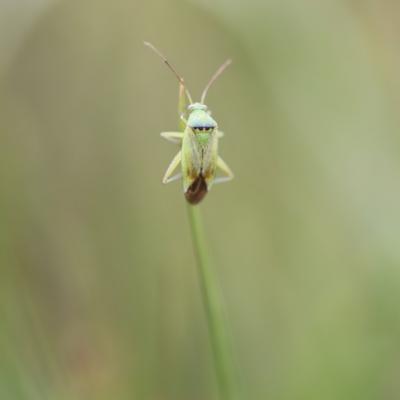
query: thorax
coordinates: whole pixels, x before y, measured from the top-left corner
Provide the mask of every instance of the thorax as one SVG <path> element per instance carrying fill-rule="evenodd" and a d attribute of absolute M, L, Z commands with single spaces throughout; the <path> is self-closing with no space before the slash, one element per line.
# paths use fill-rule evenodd
<path fill-rule="evenodd" d="M 217 129 L 217 124 L 208 111 L 204 109 L 193 109 L 188 118 L 187 124 L 187 128 L 193 135 L 194 140 L 201 146 L 207 146 L 214 135 Z"/>

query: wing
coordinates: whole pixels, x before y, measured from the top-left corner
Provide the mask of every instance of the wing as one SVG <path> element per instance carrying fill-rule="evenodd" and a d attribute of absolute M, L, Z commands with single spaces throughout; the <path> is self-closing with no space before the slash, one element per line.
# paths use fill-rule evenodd
<path fill-rule="evenodd" d="M 182 143 L 182 170 L 183 184 L 184 192 L 186 193 L 188 189 L 192 184 L 199 176 L 201 172 L 202 162 L 202 155 L 195 137 L 195 135 L 192 131 L 191 128 L 187 127 L 184 132 Z"/>
<path fill-rule="evenodd" d="M 203 188 L 205 183 L 208 191 L 211 187 L 216 175 L 218 156 L 218 130 L 212 133 L 206 143 L 203 138 L 200 143 L 190 128 L 186 128 L 182 144 L 182 169 L 184 192 L 186 193 L 191 186 L 196 182 Z M 204 183 L 197 180 L 200 175 L 204 178 Z"/>
<path fill-rule="evenodd" d="M 203 152 L 202 169 L 204 178 L 207 184 L 208 190 L 210 190 L 216 175 L 218 156 L 218 131 L 215 131 L 211 136 L 209 141 L 206 147 Z"/>

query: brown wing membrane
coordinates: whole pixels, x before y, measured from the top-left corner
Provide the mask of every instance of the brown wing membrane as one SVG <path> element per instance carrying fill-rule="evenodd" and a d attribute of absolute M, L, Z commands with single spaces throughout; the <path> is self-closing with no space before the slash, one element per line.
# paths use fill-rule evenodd
<path fill-rule="evenodd" d="M 193 205 L 198 204 L 204 197 L 207 193 L 207 184 L 202 174 L 200 174 L 189 187 L 185 193 L 185 197 L 188 202 Z"/>

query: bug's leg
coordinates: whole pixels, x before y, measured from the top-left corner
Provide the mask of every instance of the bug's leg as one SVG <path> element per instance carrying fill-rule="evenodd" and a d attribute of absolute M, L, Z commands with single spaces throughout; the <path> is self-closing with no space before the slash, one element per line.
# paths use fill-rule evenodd
<path fill-rule="evenodd" d="M 233 179 L 234 178 L 234 174 L 233 173 L 229 167 L 222 158 L 218 156 L 217 162 L 217 166 L 225 175 L 226 176 L 218 177 L 213 181 L 214 184 L 226 182 Z"/>
<path fill-rule="evenodd" d="M 181 161 L 181 151 L 179 151 L 173 159 L 169 165 L 166 171 L 162 181 L 165 184 L 180 178 L 181 174 L 180 173 L 174 176 L 171 176 L 175 169 L 177 168 Z"/>
<path fill-rule="evenodd" d="M 174 181 L 175 181 L 182 178 L 182 174 L 181 172 L 169 178 L 164 182 L 162 182 L 166 184 Z"/>
<path fill-rule="evenodd" d="M 185 94 L 186 92 L 185 87 L 183 83 L 183 78 L 180 82 L 179 89 L 178 108 L 178 112 L 180 120 L 185 124 L 185 127 L 187 124 L 187 120 L 185 119 L 186 101 Z M 192 101 L 189 95 L 188 97 L 190 102 L 192 102 Z"/>
<path fill-rule="evenodd" d="M 183 136 L 183 132 L 163 132 L 159 135 L 167 140 L 173 143 L 181 143 Z"/>
<path fill-rule="evenodd" d="M 184 116 L 184 113 L 180 113 L 182 114 L 179 114 L 180 118 L 185 124 L 186 126 L 188 122 L 187 121 Z"/>

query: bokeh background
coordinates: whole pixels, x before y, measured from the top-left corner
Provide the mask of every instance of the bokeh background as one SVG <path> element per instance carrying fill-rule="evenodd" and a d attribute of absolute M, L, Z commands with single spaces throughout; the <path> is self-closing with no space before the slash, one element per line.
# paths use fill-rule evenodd
<path fill-rule="evenodd" d="M 113 399 L 184 400 L 217 399 L 216 384 L 189 233 L 184 200 L 179 182 L 163 186 L 160 179 L 177 148 L 159 138 L 159 132 L 177 129 L 177 82 L 156 56 L 143 46 L 143 40 L 151 41 L 161 49 L 183 75 L 196 98 L 220 62 L 231 56 L 235 63 L 211 89 L 207 102 L 225 134 L 219 151 L 237 175 L 232 183 L 215 186 L 202 205 L 210 249 L 223 291 L 245 399 L 395 400 L 400 396 L 400 4 L 393 0 L 230 0 L 207 1 L 117 0 L 0 0 L 0 398 L 6 400 L 105 400 Z"/>

